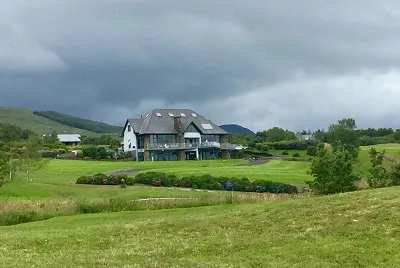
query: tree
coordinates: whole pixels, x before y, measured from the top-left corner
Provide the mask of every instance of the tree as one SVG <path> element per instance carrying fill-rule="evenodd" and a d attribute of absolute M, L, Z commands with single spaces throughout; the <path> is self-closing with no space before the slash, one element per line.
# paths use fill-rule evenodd
<path fill-rule="evenodd" d="M 371 148 L 369 152 L 369 154 L 371 158 L 372 168 L 370 168 L 370 176 L 367 181 L 368 181 L 369 186 L 374 188 L 391 186 L 393 183 L 391 179 L 391 177 L 387 170 L 383 167 L 383 163 L 385 152 L 384 150 L 382 153 L 377 151 L 376 152 L 375 148 Z"/>
<path fill-rule="evenodd" d="M 2 186 L 9 172 L 9 155 L 7 155 L 4 151 L 0 151 L 0 187 Z"/>
<path fill-rule="evenodd" d="M 40 152 L 38 151 L 42 148 L 41 144 L 41 140 L 38 137 L 34 136 L 30 136 L 28 140 L 24 144 L 24 145 L 22 149 L 22 153 L 18 156 L 19 163 L 18 164 L 18 168 L 26 173 L 26 177 L 27 181 L 31 181 L 30 175 L 32 171 L 38 170 L 39 169 L 43 167 L 43 165 L 48 161 L 46 161 L 42 158 Z"/>
<path fill-rule="evenodd" d="M 314 134 L 315 136 L 316 141 L 321 142 L 325 142 L 327 141 L 326 136 L 326 132 L 323 130 L 318 129 Z"/>
<path fill-rule="evenodd" d="M 121 143 L 117 140 L 113 139 L 110 143 L 110 149 L 116 152 L 117 152 L 121 145 Z"/>
<path fill-rule="evenodd" d="M 56 131 L 54 129 L 49 136 L 44 136 L 44 142 L 47 144 L 53 144 L 57 142 L 58 142 L 58 136 Z"/>
<path fill-rule="evenodd" d="M 295 133 L 288 130 L 285 130 L 281 128 L 277 127 L 272 128 L 261 132 L 257 132 L 253 138 L 253 143 L 274 142 L 295 140 L 297 139 Z"/>
<path fill-rule="evenodd" d="M 356 123 L 354 119 L 350 118 L 346 118 L 338 121 L 338 123 L 330 125 L 327 134 L 327 140 L 332 146 L 333 150 L 344 149 L 348 150 L 355 159 L 358 155 L 358 150 L 359 146 L 357 132 L 355 131 L 356 127 Z"/>
<path fill-rule="evenodd" d="M 343 148 L 338 149 L 334 151 L 329 151 L 321 146 L 319 145 L 317 155 L 312 162 L 309 174 L 310 173 L 315 180 L 306 182 L 312 190 L 319 194 L 331 194 L 356 190 L 355 181 L 360 179 L 355 175 L 353 171 L 355 159 L 353 157 L 348 151 Z"/>

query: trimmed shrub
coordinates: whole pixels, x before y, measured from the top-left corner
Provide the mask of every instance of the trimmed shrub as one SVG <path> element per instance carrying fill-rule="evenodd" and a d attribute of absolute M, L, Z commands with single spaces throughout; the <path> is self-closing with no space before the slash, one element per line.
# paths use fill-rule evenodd
<path fill-rule="evenodd" d="M 317 152 L 317 146 L 309 146 L 308 148 L 307 146 L 306 154 L 312 156 L 316 156 Z"/>
<path fill-rule="evenodd" d="M 41 153 L 41 157 L 44 158 L 56 158 L 58 154 L 57 152 L 53 151 L 44 150 L 44 151 L 39 152 Z"/>
<path fill-rule="evenodd" d="M 85 157 L 94 159 L 96 157 L 97 147 L 95 146 L 85 146 L 83 147 L 82 148 L 83 155 L 84 159 Z"/>
<path fill-rule="evenodd" d="M 289 152 L 285 150 L 285 151 L 282 152 L 282 155 L 289 155 Z"/>
<path fill-rule="evenodd" d="M 82 176 L 77 179 L 76 184 L 83 184 L 104 185 L 120 185 L 122 180 L 124 180 L 125 184 L 128 185 L 133 185 L 134 181 L 133 178 L 131 178 L 126 175 L 115 175 L 117 176 L 111 175 L 107 175 L 100 173 L 99 173 L 92 176 Z"/>
<path fill-rule="evenodd" d="M 83 150 L 78 150 L 76 154 L 76 157 L 79 158 L 83 158 L 84 156 L 83 152 L 81 151 Z"/>
<path fill-rule="evenodd" d="M 300 153 L 299 152 L 295 152 L 294 154 L 293 152 L 293 157 L 300 157 Z"/>
<path fill-rule="evenodd" d="M 185 176 L 180 178 L 175 175 L 171 175 L 160 172 L 144 172 L 136 175 L 134 179 L 127 176 L 123 177 L 127 185 L 131 185 L 135 183 L 160 187 L 180 187 L 197 189 L 216 190 L 238 191 L 247 192 L 260 192 L 283 193 L 297 193 L 297 188 L 291 185 L 275 182 L 260 180 L 252 182 L 247 178 L 221 177 L 214 177 L 208 174 L 200 176 Z M 97 174 L 93 176 L 83 176 L 79 178 L 76 183 L 81 184 L 117 185 L 121 183 L 122 176 L 107 176 L 103 174 Z"/>

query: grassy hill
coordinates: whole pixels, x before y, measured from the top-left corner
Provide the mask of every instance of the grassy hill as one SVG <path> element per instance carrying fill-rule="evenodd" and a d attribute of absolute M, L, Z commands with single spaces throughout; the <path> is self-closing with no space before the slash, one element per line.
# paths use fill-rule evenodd
<path fill-rule="evenodd" d="M 97 133 L 122 133 L 122 127 L 113 126 L 105 123 L 76 117 L 69 115 L 57 112 L 51 111 L 35 111 L 34 114 L 44 117 L 57 122 L 68 126 L 77 128 Z"/>
<path fill-rule="evenodd" d="M 72 127 L 44 117 L 37 115 L 35 115 L 33 111 L 27 109 L 10 107 L 0 107 L 0 123 L 7 123 L 15 125 L 20 127 L 24 129 L 30 129 L 40 135 L 45 134 L 50 134 L 54 130 L 58 133 L 77 133 L 83 135 L 89 136 L 100 135 L 94 132 L 78 128 Z M 69 115 L 64 115 L 67 117 Z"/>
<path fill-rule="evenodd" d="M 400 231 L 397 220 L 400 216 L 400 187 L 394 187 L 385 189 L 369 190 L 351 193 L 320 197 L 270 202 L 261 204 L 223 205 L 207 207 L 150 211 L 107 213 L 60 217 L 45 221 L 0 228 L 1 248 L 0 262 L 7 267 L 22 267 L 26 266 L 45 267 L 174 267 L 367 267 L 400 267 Z"/>

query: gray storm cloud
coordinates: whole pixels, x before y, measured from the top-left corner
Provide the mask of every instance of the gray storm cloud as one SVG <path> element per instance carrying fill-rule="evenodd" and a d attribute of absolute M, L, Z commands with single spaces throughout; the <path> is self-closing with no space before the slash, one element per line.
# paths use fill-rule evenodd
<path fill-rule="evenodd" d="M 400 54 L 399 19 L 400 3 L 396 1 L 317 1 L 313 0 L 295 1 L 241 1 L 237 0 L 209 1 L 162 0 L 132 1 L 89 0 L 85 1 L 22 0 L 0 4 L 0 106 L 23 106 L 28 108 L 46 110 L 51 109 L 120 125 L 128 117 L 138 116 L 155 107 L 190 107 L 219 123 L 239 123 L 259 131 L 276 125 L 292 129 L 325 127 L 343 116 L 354 116 L 361 126 L 383 126 L 400 127 L 395 102 L 400 96 Z"/>

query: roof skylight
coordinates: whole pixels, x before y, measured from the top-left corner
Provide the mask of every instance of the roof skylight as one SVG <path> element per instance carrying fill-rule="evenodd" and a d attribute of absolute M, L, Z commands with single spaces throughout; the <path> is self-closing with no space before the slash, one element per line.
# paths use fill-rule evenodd
<path fill-rule="evenodd" d="M 213 128 L 211 124 L 202 124 L 200 125 L 204 128 L 202 129 L 208 130 L 212 130 Z"/>
<path fill-rule="evenodd" d="M 174 117 L 174 114 L 172 113 L 168 113 L 169 116 Z"/>
<path fill-rule="evenodd" d="M 197 114 L 193 113 L 192 114 L 193 117 L 197 117 Z"/>
<path fill-rule="evenodd" d="M 183 117 L 187 116 L 183 113 L 181 113 L 179 114 Z"/>
<path fill-rule="evenodd" d="M 162 116 L 161 113 L 156 113 L 157 118 L 158 117 L 161 117 Z"/>

